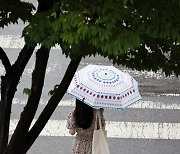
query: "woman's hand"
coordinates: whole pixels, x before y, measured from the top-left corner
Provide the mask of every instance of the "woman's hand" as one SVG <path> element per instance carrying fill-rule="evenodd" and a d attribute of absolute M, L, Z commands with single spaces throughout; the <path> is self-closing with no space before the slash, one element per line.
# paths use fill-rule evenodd
<path fill-rule="evenodd" d="M 70 128 L 69 131 L 70 134 L 73 135 L 75 134 L 75 128 Z"/>

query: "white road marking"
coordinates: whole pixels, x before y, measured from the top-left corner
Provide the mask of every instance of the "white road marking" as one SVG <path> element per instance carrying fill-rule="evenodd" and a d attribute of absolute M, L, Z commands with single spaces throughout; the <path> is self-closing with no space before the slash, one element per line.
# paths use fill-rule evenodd
<path fill-rule="evenodd" d="M 179 93 L 158 93 L 160 94 L 155 93 L 151 92 L 153 93 L 145 93 L 147 92 L 143 93 L 143 92 L 140 94 L 144 95 L 157 96 L 162 96 L 175 97 L 179 97 L 180 95 Z"/>
<path fill-rule="evenodd" d="M 129 106 L 128 108 L 146 109 L 173 109 L 180 110 L 180 102 L 179 102 L 168 104 L 160 102 L 146 101 L 141 101 L 139 102 Z M 57 106 L 75 106 L 75 100 L 71 99 L 73 100 L 64 100 L 60 101 L 59 105 Z M 20 100 L 16 98 L 14 98 L 13 103 L 14 104 L 18 104 L 22 105 L 26 104 L 26 101 L 24 100 Z M 47 101 L 46 100 L 42 100 L 41 99 L 40 104 L 45 105 L 47 104 Z"/>
<path fill-rule="evenodd" d="M 107 133 L 107 137 L 112 138 L 133 138 L 138 139 L 136 138 L 143 139 L 172 139 L 177 140 L 175 139 L 180 139 L 180 123 L 151 123 L 145 122 L 147 123 L 141 122 L 119 122 L 107 121 L 106 124 Z M 47 124 L 41 133 L 40 136 L 72 136 L 68 133 L 68 129 L 66 127 L 67 120 L 49 120 Z M 14 130 L 18 120 L 14 119 L 10 121 L 10 134 L 12 134 Z M 34 119 L 33 124 L 35 121 Z"/>
<path fill-rule="evenodd" d="M 16 49 L 19 48 L 23 48 L 24 44 L 25 44 L 24 39 L 24 38 L 19 35 L 0 35 L 0 47 L 5 48 L 3 49 L 8 48 Z M 176 76 L 172 75 L 168 77 L 165 77 L 160 69 L 158 72 L 148 71 L 136 71 L 128 69 L 129 70 L 124 70 L 124 72 L 127 72 L 131 74 L 132 75 L 137 76 L 135 77 L 142 76 L 144 78 L 153 78 L 155 77 L 157 79 L 166 78 L 164 79 L 173 78 Z M 56 45 L 56 46 L 52 48 L 55 49 L 61 49 L 59 45 Z M 171 94 L 169 95 L 178 96 L 176 95 L 180 96 L 180 94 Z M 37 49 L 40 47 L 38 46 L 36 49 Z"/>
<path fill-rule="evenodd" d="M 106 125 L 108 132 L 107 136 L 111 138 L 130 138 L 151 139 L 180 139 L 180 123 L 164 123 L 136 122 L 123 122 L 107 121 L 107 125 Z M 49 120 L 46 126 L 43 130 L 40 135 L 43 136 L 70 136 L 66 127 L 66 120 Z M 172 104 L 167 104 L 160 102 L 144 101 L 142 101 L 130 106 L 129 108 L 134 108 L 161 109 L 174 109 L 179 110 L 180 108 L 180 102 L 176 102 Z M 20 37 L 22 36 L 12 35 L 0 35 L 0 47 L 5 48 L 23 48 L 24 44 L 25 44 L 24 39 Z M 59 106 L 74 106 L 75 103 L 74 100 L 66 100 L 61 102 L 60 101 Z M 12 134 L 16 126 L 18 121 L 17 119 L 13 119 L 10 123 L 10 134 Z M 13 104 L 25 104 L 26 102 L 27 101 L 22 101 L 15 98 L 13 102 Z M 162 77 L 156 75 L 152 72 L 149 72 L 148 77 L 152 77 L 157 76 L 157 78 Z M 180 94 L 162 94 L 165 96 L 180 96 Z M 4 74 L 4 68 L 0 66 L 0 74 Z M 41 100 L 40 104 L 46 104 L 47 102 L 48 101 L 42 100 Z M 139 71 L 134 72 L 133 70 L 134 75 L 137 72 L 137 74 L 141 74 L 140 73 Z M 58 49 L 61 47 L 57 46 L 54 48 Z M 145 70 L 144 74 L 147 76 L 147 72 Z M 33 120 L 34 124 L 35 120 Z"/>
<path fill-rule="evenodd" d="M 23 48 L 23 47 L 25 43 L 23 38 L 19 35 L 0 35 L 0 46 L 3 48 Z"/>
<path fill-rule="evenodd" d="M 19 35 L 0 35 L 0 47 L 5 48 L 13 48 L 15 49 L 19 48 L 23 48 L 25 43 L 24 38 L 23 38 Z M 55 49 L 61 49 L 60 46 L 57 45 L 56 47 L 55 45 Z M 38 46 L 36 49 L 37 49 L 40 47 Z"/>

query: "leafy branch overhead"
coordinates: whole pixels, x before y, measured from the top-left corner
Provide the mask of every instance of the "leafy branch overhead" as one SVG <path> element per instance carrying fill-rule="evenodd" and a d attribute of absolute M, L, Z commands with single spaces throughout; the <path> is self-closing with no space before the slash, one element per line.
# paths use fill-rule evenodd
<path fill-rule="evenodd" d="M 73 59 L 80 55 L 84 56 L 91 55 L 96 53 L 113 60 L 114 63 L 126 65 L 128 67 L 135 68 L 139 70 L 143 70 L 146 69 L 156 71 L 161 69 L 168 75 L 175 73 L 176 75 L 180 74 L 180 63 L 179 59 L 180 55 L 179 49 L 180 35 L 180 20 L 177 16 L 180 12 L 180 8 L 179 1 L 175 0 L 161 0 L 157 1 L 151 0 L 150 1 L 134 0 L 129 1 L 127 0 L 122 1 L 116 0 L 112 2 L 108 0 L 101 1 L 71 1 L 61 0 L 54 5 L 54 8 L 47 12 L 36 14 L 29 26 L 26 27 L 23 34 L 27 42 L 42 44 L 49 48 L 56 44 L 60 44 L 65 54 Z"/>
<path fill-rule="evenodd" d="M 0 26 L 3 27 L 10 23 L 16 23 L 20 19 L 24 21 L 29 21 L 29 25 L 24 29 L 23 34 L 25 41 L 32 45 L 36 44 L 40 44 L 50 48 L 58 44 L 60 45 L 64 54 L 72 59 L 76 59 L 80 55 L 84 57 L 99 54 L 110 59 L 115 63 L 120 64 L 139 70 L 151 70 L 156 71 L 160 69 L 167 75 L 173 74 L 180 75 L 180 54 L 179 50 L 180 34 L 180 19 L 177 14 L 180 14 L 180 0 L 151 0 L 147 1 L 139 0 L 113 0 L 103 0 L 85 1 L 79 0 L 75 1 L 63 0 L 54 0 L 52 9 L 44 12 L 39 12 L 33 15 L 32 11 L 35 9 L 32 4 L 18 1 L 16 4 L 9 0 L 3 0 L 0 4 L 1 13 L 0 14 L 1 19 Z"/>
<path fill-rule="evenodd" d="M 14 23 L 12 24 L 18 23 L 18 22 L 20 18 L 23 22 L 30 21 L 31 18 L 33 17 L 32 12 L 33 10 L 34 12 L 35 8 L 31 3 L 26 2 L 22 2 L 19 0 L 1 0 L 0 3 L 0 28 L 3 28 L 8 25 Z"/>

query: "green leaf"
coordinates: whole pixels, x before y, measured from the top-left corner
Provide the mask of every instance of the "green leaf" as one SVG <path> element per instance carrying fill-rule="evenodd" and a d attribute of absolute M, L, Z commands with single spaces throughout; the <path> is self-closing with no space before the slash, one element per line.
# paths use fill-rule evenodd
<path fill-rule="evenodd" d="M 27 88 L 24 88 L 23 90 L 23 94 L 25 94 L 29 96 L 31 95 L 31 89 Z"/>

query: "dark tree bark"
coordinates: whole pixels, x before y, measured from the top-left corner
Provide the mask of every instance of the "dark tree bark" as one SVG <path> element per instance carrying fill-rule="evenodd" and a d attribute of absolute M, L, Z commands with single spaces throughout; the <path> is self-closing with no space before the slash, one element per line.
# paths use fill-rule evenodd
<path fill-rule="evenodd" d="M 4 65 L 6 72 L 11 68 L 11 65 L 9 60 L 6 54 L 2 48 L 0 46 L 0 58 L 2 62 L 3 66 Z"/>
<path fill-rule="evenodd" d="M 10 117 L 11 111 L 12 101 L 14 97 L 15 91 L 16 93 L 16 88 L 19 82 L 21 76 L 23 72 L 25 67 L 29 60 L 33 52 L 34 48 L 35 47 L 28 47 L 26 44 L 23 49 L 21 51 L 19 55 L 17 60 L 14 65 L 10 66 L 9 65 L 8 63 L 5 67 L 6 69 L 7 67 L 5 76 L 2 76 L 1 79 L 1 93 L 0 112 L 0 154 L 3 154 L 7 146 L 9 133 L 9 127 Z M 8 62 L 8 57 L 7 60 Z"/>
<path fill-rule="evenodd" d="M 49 56 L 49 49 L 42 47 L 37 51 L 36 57 L 36 61 L 35 68 L 32 75 L 32 81 L 31 94 L 24 109 L 24 110 L 21 115 L 20 119 L 11 139 L 7 149 L 7 154 L 21 154 L 29 128 L 36 112 L 38 107 L 39 102 L 41 95 L 44 83 L 45 74 L 48 60 Z"/>
<path fill-rule="evenodd" d="M 64 95 L 80 62 L 81 58 L 71 61 L 66 72 L 64 77 L 59 86 L 59 87 L 51 98 L 35 124 L 29 132 L 28 131 L 37 109 L 41 95 L 44 82 L 45 72 L 47 64 L 49 53 L 49 49 L 42 48 L 37 52 L 37 56 L 36 67 L 33 73 L 32 79 L 32 83 L 31 94 L 25 107 L 21 115 L 20 120 L 8 146 L 9 127 L 11 111 L 12 103 L 17 86 L 20 80 L 20 78 L 34 50 L 34 47 L 30 47 L 26 44 L 19 54 L 18 58 L 15 63 L 11 66 L 9 59 L 1 47 L 0 50 L 0 58 L 6 70 L 5 76 L 2 76 L 1 85 L 1 91 L 0 114 L 0 154 L 23 154 L 27 152 L 34 142 L 46 124 L 53 113 L 58 104 Z M 38 12 L 48 11 L 53 6 L 53 0 L 38 0 L 39 4 L 38 8 Z"/>
<path fill-rule="evenodd" d="M 26 44 L 20 53 L 17 60 L 14 65 L 11 66 L 8 58 L 5 53 L 5 51 L 4 53 L 1 47 L 0 50 L 0 54 L 2 62 L 6 70 L 6 72 L 5 76 L 2 76 L 1 79 L 1 92 L 0 111 L 0 154 L 3 154 L 7 148 L 9 133 L 9 129 L 10 117 L 11 111 L 12 101 L 14 97 L 15 92 L 21 76 L 23 72 L 25 67 L 29 60 L 33 52 L 34 48 L 35 47 L 28 47 L 28 45 Z M 49 10 L 52 6 L 53 4 L 53 0 L 38 0 L 39 3 L 37 12 L 41 12 Z"/>
<path fill-rule="evenodd" d="M 39 5 L 38 6 L 38 10 L 36 11 L 40 12 L 43 12 L 48 10 L 52 8 L 54 0 L 38 0 Z"/>
<path fill-rule="evenodd" d="M 23 151 L 24 149 L 23 153 L 26 153 L 32 145 L 39 135 L 42 130 L 45 126 L 48 121 L 56 108 L 60 101 L 63 97 L 66 92 L 67 89 L 78 67 L 81 60 L 81 57 L 75 60 L 71 60 L 71 61 L 61 82 L 59 86 L 56 90 L 54 94 L 50 99 L 48 102 L 48 103 L 42 112 L 34 125 L 29 132 L 26 137 L 25 145 Z"/>

